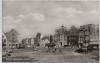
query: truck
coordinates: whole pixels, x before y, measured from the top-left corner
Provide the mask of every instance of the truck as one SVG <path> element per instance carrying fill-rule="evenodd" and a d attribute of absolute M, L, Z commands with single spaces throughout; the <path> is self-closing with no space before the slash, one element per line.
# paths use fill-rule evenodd
<path fill-rule="evenodd" d="M 91 41 L 88 46 L 89 47 L 87 47 L 89 51 L 96 50 L 100 51 L 99 50 L 99 40 L 95 41 Z"/>

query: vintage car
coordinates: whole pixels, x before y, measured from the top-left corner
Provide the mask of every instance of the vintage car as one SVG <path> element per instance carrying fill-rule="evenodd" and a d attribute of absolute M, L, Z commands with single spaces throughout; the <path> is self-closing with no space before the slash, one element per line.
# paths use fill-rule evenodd
<path fill-rule="evenodd" d="M 8 49 L 7 52 L 12 53 L 13 53 L 13 50 L 12 49 Z"/>
<path fill-rule="evenodd" d="M 84 46 L 84 47 L 76 49 L 75 52 L 80 53 L 88 53 L 88 51 L 87 47 Z"/>
<path fill-rule="evenodd" d="M 88 46 L 88 50 L 90 51 L 95 50 L 99 50 L 99 41 L 92 41 L 94 42 L 90 42 Z"/>

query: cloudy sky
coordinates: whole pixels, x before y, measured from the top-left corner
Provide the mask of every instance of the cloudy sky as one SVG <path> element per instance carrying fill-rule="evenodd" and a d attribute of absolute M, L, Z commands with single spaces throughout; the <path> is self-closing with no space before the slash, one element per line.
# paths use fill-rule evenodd
<path fill-rule="evenodd" d="M 93 1 L 94 2 L 90 1 L 65 1 L 61 2 L 60 0 L 60 2 L 54 1 L 50 2 L 52 1 L 3 1 L 3 32 L 7 32 L 14 28 L 22 37 L 34 37 L 38 31 L 39 32 L 40 32 L 45 35 L 46 33 L 46 35 L 53 34 L 56 28 L 58 28 L 63 24 L 68 29 L 73 25 L 75 25 L 77 27 L 81 26 L 79 25 L 90 24 L 88 23 L 94 24 L 98 24 L 99 22 L 98 14 L 99 2 Z"/>

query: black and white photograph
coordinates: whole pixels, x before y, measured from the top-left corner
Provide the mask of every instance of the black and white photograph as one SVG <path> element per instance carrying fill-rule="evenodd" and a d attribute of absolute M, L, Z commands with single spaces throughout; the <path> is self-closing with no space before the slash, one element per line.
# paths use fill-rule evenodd
<path fill-rule="evenodd" d="M 99 63 L 99 0 L 97 1 L 88 1 L 80 0 L 76 1 L 64 0 L 22 0 L 5 0 L 3 1 L 2 2 L 2 61 L 3 63 L 12 62 L 16 62 L 39 63 Z"/>

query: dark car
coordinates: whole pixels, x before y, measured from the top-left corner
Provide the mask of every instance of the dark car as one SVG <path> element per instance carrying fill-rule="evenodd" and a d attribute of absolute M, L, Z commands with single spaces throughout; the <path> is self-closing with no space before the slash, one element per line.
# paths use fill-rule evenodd
<path fill-rule="evenodd" d="M 76 49 L 75 52 L 80 53 L 88 53 L 88 51 L 87 47 L 83 47 L 83 48 Z"/>

